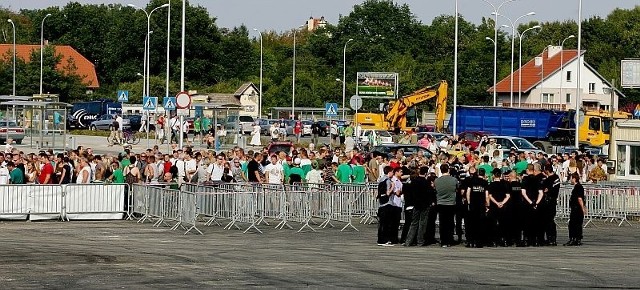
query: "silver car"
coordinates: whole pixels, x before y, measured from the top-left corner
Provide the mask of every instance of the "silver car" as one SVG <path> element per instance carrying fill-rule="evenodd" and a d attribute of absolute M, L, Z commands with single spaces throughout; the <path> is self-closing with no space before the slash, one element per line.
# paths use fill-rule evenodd
<path fill-rule="evenodd" d="M 90 123 L 89 129 L 92 130 L 111 130 L 114 119 L 112 114 L 106 114 L 101 116 L 96 120 Z M 131 126 L 130 125 L 130 120 L 125 118 L 123 118 L 123 130 L 129 130 Z"/>
<path fill-rule="evenodd" d="M 0 143 L 5 145 L 8 139 L 13 139 L 16 144 L 21 144 L 25 136 L 24 128 L 18 126 L 16 121 L 12 120 L 6 121 L 8 120 L 0 120 Z"/>

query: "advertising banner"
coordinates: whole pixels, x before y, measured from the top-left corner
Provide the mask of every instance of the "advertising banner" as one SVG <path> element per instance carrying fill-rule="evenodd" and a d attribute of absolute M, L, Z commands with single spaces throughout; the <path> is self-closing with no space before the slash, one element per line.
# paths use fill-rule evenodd
<path fill-rule="evenodd" d="M 397 93 L 398 91 L 398 73 L 380 72 L 357 72 L 357 80 L 356 95 L 366 98 L 371 98 L 394 99 L 398 97 Z"/>

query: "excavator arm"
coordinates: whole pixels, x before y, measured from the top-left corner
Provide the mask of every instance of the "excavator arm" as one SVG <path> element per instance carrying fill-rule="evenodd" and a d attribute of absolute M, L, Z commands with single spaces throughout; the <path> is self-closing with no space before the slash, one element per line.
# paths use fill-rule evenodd
<path fill-rule="evenodd" d="M 437 96 L 436 111 L 436 131 L 441 132 L 444 126 L 444 121 L 446 113 L 448 83 L 443 79 L 439 84 L 423 88 L 399 99 L 391 104 L 386 116 L 386 120 L 389 124 L 389 128 L 405 128 L 407 120 L 407 113 L 409 109 L 421 103 L 431 99 Z"/>

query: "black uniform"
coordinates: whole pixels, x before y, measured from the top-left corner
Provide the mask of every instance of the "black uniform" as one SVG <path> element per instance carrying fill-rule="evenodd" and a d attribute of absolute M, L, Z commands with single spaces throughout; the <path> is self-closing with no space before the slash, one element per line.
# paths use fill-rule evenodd
<path fill-rule="evenodd" d="M 570 209 L 570 218 L 568 227 L 569 231 L 569 237 L 571 241 L 575 241 L 580 242 L 583 237 L 583 228 L 584 214 L 580 205 L 577 199 L 581 198 L 586 207 L 585 195 L 583 186 L 578 182 L 574 187 L 572 191 L 569 203 Z"/>
<path fill-rule="evenodd" d="M 486 191 L 488 186 L 487 181 L 479 177 L 472 177 L 467 188 L 470 189 L 469 210 L 465 220 L 467 241 L 470 246 L 476 246 L 480 247 L 483 246 L 486 240 L 486 233 L 484 225 L 486 214 Z"/>
<path fill-rule="evenodd" d="M 403 185 L 403 190 L 402 192 L 404 196 L 404 223 L 401 234 L 400 243 L 405 243 L 409 230 L 413 220 L 413 215 L 415 204 L 416 189 L 412 183 L 408 182 Z M 409 243 L 413 243 L 410 240 Z"/>
<path fill-rule="evenodd" d="M 511 218 L 508 224 L 509 230 L 511 234 L 508 243 L 516 244 L 520 244 L 523 239 L 523 227 L 524 219 L 525 215 L 523 213 L 525 208 L 525 204 L 523 200 L 522 191 L 522 186 L 520 181 L 510 181 L 509 184 L 511 194 L 508 206 L 508 214 Z"/>
<path fill-rule="evenodd" d="M 501 245 L 506 245 L 508 237 L 509 229 L 507 225 L 508 221 L 508 204 L 506 204 L 501 208 L 494 203 L 490 201 L 490 208 L 488 218 L 487 228 L 492 242 Z M 499 203 L 504 201 L 510 193 L 511 190 L 508 182 L 503 180 L 491 182 L 488 188 L 489 194 L 495 201 Z"/>
<path fill-rule="evenodd" d="M 557 201 L 560 189 L 560 178 L 554 173 L 546 178 L 543 183 L 544 193 L 544 197 L 541 206 L 541 211 L 543 223 L 543 231 L 546 236 L 546 242 L 549 244 L 556 244 L 557 236 L 557 230 L 555 221 Z"/>
<path fill-rule="evenodd" d="M 522 185 L 526 195 L 532 203 L 530 204 L 525 200 L 526 211 L 524 211 L 525 217 L 524 234 L 527 244 L 534 246 L 539 245 L 542 241 L 542 223 L 537 202 L 539 193 L 542 189 L 542 175 L 529 175 L 525 177 L 524 176 Z"/>
<path fill-rule="evenodd" d="M 405 222 L 405 227 L 409 229 L 406 236 L 405 245 L 411 245 L 415 243 L 419 245 L 426 245 L 425 236 L 428 226 L 427 227 L 428 215 L 436 201 L 436 191 L 428 182 L 426 178 L 420 176 L 411 179 L 410 194 L 412 197 L 412 201 L 414 205 L 412 221 L 411 223 Z M 405 188 L 404 192 L 406 201 L 407 190 Z"/>

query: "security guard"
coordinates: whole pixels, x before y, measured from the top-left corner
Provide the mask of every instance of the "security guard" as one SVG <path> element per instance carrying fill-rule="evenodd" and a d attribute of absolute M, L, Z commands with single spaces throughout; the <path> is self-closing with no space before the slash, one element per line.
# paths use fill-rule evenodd
<path fill-rule="evenodd" d="M 539 210 L 539 206 L 544 195 L 542 185 L 542 180 L 540 164 L 529 164 L 526 170 L 527 176 L 523 177 L 522 188 L 523 198 L 525 202 L 525 209 L 524 214 L 526 214 L 524 228 L 524 234 L 527 246 L 539 246 L 541 242 L 540 239 L 541 233 L 541 224 Z"/>
<path fill-rule="evenodd" d="M 492 245 L 507 246 L 508 230 L 507 224 L 508 222 L 507 208 L 510 197 L 510 190 L 509 183 L 501 178 L 503 172 L 497 168 L 492 171 L 493 181 L 489 185 L 488 190 L 490 202 L 489 219 L 488 227 L 491 234 L 491 241 Z"/>
<path fill-rule="evenodd" d="M 569 229 L 569 242 L 565 243 L 564 246 L 578 246 L 582 245 L 583 231 L 583 225 L 584 217 L 587 213 L 585 201 L 585 196 L 584 189 L 581 183 L 579 174 L 574 172 L 570 177 L 571 182 L 574 186 L 571 195 L 569 203 L 570 209 L 570 218 L 568 227 Z"/>
<path fill-rule="evenodd" d="M 477 176 L 472 177 L 468 185 L 466 196 L 467 201 L 469 205 L 469 211 L 466 219 L 465 220 L 467 228 L 467 247 L 473 247 L 482 248 L 486 242 L 485 219 L 489 204 L 488 203 L 488 193 L 487 189 L 488 185 L 485 179 L 485 169 L 479 168 Z"/>
<path fill-rule="evenodd" d="M 509 179 L 510 197 L 507 208 L 508 210 L 507 215 L 510 216 L 508 225 L 510 234 L 507 244 L 510 245 L 523 246 L 523 235 L 522 237 L 523 230 L 524 216 L 523 212 L 525 207 L 522 190 L 522 185 L 515 170 L 508 173 Z"/>
<path fill-rule="evenodd" d="M 544 198 L 541 206 L 541 210 L 543 225 L 543 231 L 546 236 L 546 244 L 552 246 L 557 246 L 557 230 L 555 221 L 557 201 L 560 189 L 560 177 L 555 173 L 551 164 L 547 164 L 545 167 L 545 173 L 546 177 L 543 182 L 543 186 Z"/>

